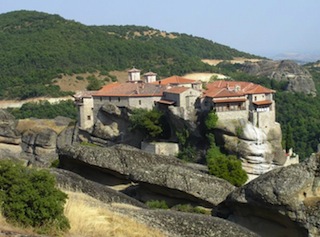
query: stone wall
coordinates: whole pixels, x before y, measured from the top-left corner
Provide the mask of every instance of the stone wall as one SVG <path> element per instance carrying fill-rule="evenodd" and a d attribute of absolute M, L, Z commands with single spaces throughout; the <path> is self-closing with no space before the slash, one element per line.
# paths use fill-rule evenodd
<path fill-rule="evenodd" d="M 177 143 L 159 142 L 152 142 L 150 143 L 146 142 L 142 142 L 141 145 L 141 149 L 148 152 L 153 154 L 164 155 L 176 156 L 179 152 L 179 147 Z"/>
<path fill-rule="evenodd" d="M 158 101 L 162 98 L 160 97 L 132 97 L 128 99 L 129 106 L 133 108 L 142 108 L 150 110 L 155 106 L 155 101 Z"/>

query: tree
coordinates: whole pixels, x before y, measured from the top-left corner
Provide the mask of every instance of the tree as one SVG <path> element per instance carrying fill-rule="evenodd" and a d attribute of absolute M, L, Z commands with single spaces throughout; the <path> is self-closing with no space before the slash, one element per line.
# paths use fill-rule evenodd
<path fill-rule="evenodd" d="M 210 111 L 207 116 L 205 120 L 205 125 L 207 129 L 207 130 L 212 131 L 216 126 L 218 119 L 218 117 L 214 111 Z"/>
<path fill-rule="evenodd" d="M 1 209 L 2 213 L 8 221 L 27 227 L 35 227 L 38 232 L 43 233 L 57 233 L 60 231 L 64 231 L 70 228 L 68 220 L 63 214 L 65 201 L 68 196 L 55 187 L 55 181 L 53 176 L 44 170 L 38 170 L 24 167 L 20 164 L 9 161 L 0 161 L 0 191 Z"/>
<path fill-rule="evenodd" d="M 293 148 L 294 144 L 293 138 L 293 134 L 292 127 L 291 128 L 290 124 L 288 124 L 286 129 L 285 138 L 285 149 L 287 153 L 288 153 L 291 148 Z"/>
<path fill-rule="evenodd" d="M 162 134 L 163 130 L 163 126 L 161 122 L 161 118 L 163 115 L 161 112 L 155 109 L 149 110 L 139 108 L 133 110 L 131 115 L 129 119 L 131 123 L 131 127 L 130 125 L 131 130 L 140 130 L 144 132 L 147 136 L 148 138 L 152 138 L 153 139 L 158 137 Z"/>
<path fill-rule="evenodd" d="M 180 150 L 177 156 L 180 159 L 189 162 L 193 162 L 196 160 L 197 156 L 197 154 L 195 146 L 193 146 L 191 141 L 190 138 L 190 134 L 188 130 L 186 129 L 185 129 L 181 131 L 183 132 L 178 132 L 177 130 L 176 134 L 178 141 Z"/>
<path fill-rule="evenodd" d="M 241 161 L 234 156 L 229 155 L 229 156 L 224 155 L 226 154 L 221 153 L 220 148 L 215 145 L 211 145 L 210 149 L 207 152 L 206 158 L 209 171 L 210 174 L 215 176 L 226 180 L 232 184 L 236 186 L 240 186 L 244 184 L 247 180 L 248 178 L 247 173 L 243 170 L 241 165 Z"/>

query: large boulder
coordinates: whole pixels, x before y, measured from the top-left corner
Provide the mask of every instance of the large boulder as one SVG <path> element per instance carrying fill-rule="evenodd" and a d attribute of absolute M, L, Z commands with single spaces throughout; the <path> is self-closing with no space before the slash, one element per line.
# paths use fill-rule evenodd
<path fill-rule="evenodd" d="M 52 161 L 58 157 L 56 150 L 57 133 L 53 130 L 49 128 L 44 128 L 46 129 L 36 130 L 30 130 L 32 129 L 25 131 L 22 135 L 22 147 L 25 152 L 35 157 L 37 161 L 38 161 L 44 165 L 42 166 L 46 166 L 50 165 L 51 161 Z"/>
<path fill-rule="evenodd" d="M 147 224 L 167 234 L 167 236 L 174 237 L 227 237 L 258 237 L 258 235 L 251 231 L 234 223 L 221 219 L 222 218 L 211 217 L 207 215 L 195 214 L 166 210 L 158 210 L 134 209 L 123 208 L 122 209 L 117 208 L 116 211 L 134 218 Z"/>
<path fill-rule="evenodd" d="M 243 187 L 236 190 L 228 196 L 228 197 L 219 207 L 218 215 L 233 221 L 246 227 L 256 232 L 262 236 L 288 236 L 292 237 L 299 236 L 320 236 L 320 155 L 318 154 L 311 157 L 303 163 L 292 165 L 286 167 L 275 169 L 263 175 L 252 181 Z"/>
<path fill-rule="evenodd" d="M 263 60 L 256 62 L 246 62 L 243 66 L 242 70 L 247 73 L 257 76 L 264 76 L 268 77 L 277 81 L 287 81 L 288 83 L 287 90 L 295 92 L 303 92 L 301 93 L 316 95 L 316 90 L 315 85 L 311 74 L 305 69 L 301 66 L 294 62 L 289 60 L 276 61 L 268 60 Z"/>
<path fill-rule="evenodd" d="M 18 132 L 16 128 L 18 123 L 14 116 L 4 110 L 0 110 L 0 143 L 4 143 L 9 144 L 19 145 L 21 141 L 21 136 L 19 132 Z"/>
<path fill-rule="evenodd" d="M 107 148 L 83 146 L 78 145 L 76 146 L 64 146 L 59 152 L 61 167 L 67 169 L 84 174 L 88 174 L 89 170 L 96 170 L 91 174 L 96 175 L 101 171 L 101 175 L 95 179 L 102 181 L 107 173 L 118 177 L 124 179 L 139 183 L 144 185 L 155 192 L 175 197 L 196 201 L 206 206 L 214 207 L 224 200 L 229 193 L 234 190 L 234 187 L 226 181 L 209 175 L 187 166 L 182 162 L 174 157 L 156 155 L 144 152 L 140 150 L 122 146 L 108 147 Z"/>
<path fill-rule="evenodd" d="M 23 152 L 20 145 L 21 143 L 21 135 L 17 128 L 18 121 L 14 118 L 15 117 L 6 111 L 0 109 L 0 159 L 10 158 L 15 159 L 20 159 L 23 154 Z"/>
<path fill-rule="evenodd" d="M 140 142 L 144 139 L 144 135 L 140 132 L 135 130 L 133 132 L 130 128 L 130 123 L 129 119 L 131 110 L 127 108 L 120 109 L 115 105 L 108 102 L 101 106 L 97 112 L 97 119 L 95 123 L 91 133 L 88 135 L 92 136 L 87 140 L 89 140 L 94 143 L 107 145 L 119 143 L 124 144 L 130 145 L 136 147 L 140 147 Z"/>
<path fill-rule="evenodd" d="M 86 179 L 72 172 L 66 170 L 60 169 L 50 169 L 50 173 L 54 175 L 56 178 L 57 183 L 59 187 L 69 191 L 81 192 L 87 194 L 92 197 L 105 203 L 110 203 L 108 204 L 117 203 L 123 203 L 139 207 L 147 208 L 144 204 L 124 194 L 110 188 L 106 186 Z"/>
<path fill-rule="evenodd" d="M 269 129 L 267 133 L 261 129 L 244 120 L 236 120 L 218 121 L 216 128 L 217 132 L 217 139 L 224 147 L 228 153 L 237 155 L 241 159 L 243 168 L 249 175 L 250 179 L 256 178 L 260 175 L 269 171 L 276 167 L 284 165 L 286 159 L 281 146 L 281 129 L 279 124 L 275 123 L 273 127 Z"/>

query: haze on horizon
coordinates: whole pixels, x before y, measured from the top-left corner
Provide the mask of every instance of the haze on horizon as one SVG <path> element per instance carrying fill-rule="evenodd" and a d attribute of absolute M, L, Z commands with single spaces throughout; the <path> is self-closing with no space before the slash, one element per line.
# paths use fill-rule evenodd
<path fill-rule="evenodd" d="M 318 24 L 320 20 L 320 0 L 284 0 L 280 1 L 274 0 L 265 1 L 247 0 L 240 1 L 232 0 L 201 0 L 197 1 L 185 0 L 164 0 L 146 1 L 138 0 L 134 1 L 126 0 L 109 1 L 97 0 L 70 0 L 66 1 L 60 0 L 53 1 L 47 0 L 12 0 L 8 1 L 2 0 L 0 4 L 0 14 L 18 10 L 34 10 L 59 15 L 66 19 L 78 21 L 86 25 L 132 25 L 147 26 L 169 32 L 184 33 L 205 38 L 245 52 L 272 58 L 280 54 L 292 55 L 296 57 L 303 55 L 308 56 L 313 56 L 314 61 L 320 59 L 320 32 Z"/>

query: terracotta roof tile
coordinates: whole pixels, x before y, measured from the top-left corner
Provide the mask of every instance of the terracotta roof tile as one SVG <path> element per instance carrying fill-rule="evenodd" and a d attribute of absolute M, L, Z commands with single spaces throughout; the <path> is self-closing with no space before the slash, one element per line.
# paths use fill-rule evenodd
<path fill-rule="evenodd" d="M 229 81 L 219 80 L 213 82 L 206 85 L 207 89 L 204 94 L 204 96 L 213 97 L 211 98 L 220 97 L 233 97 L 246 95 L 251 94 L 273 93 L 276 91 L 267 88 L 260 85 L 249 82 L 233 81 Z"/>
<path fill-rule="evenodd" d="M 94 94 L 92 95 L 95 96 L 111 96 L 132 97 L 143 97 L 158 96 L 162 96 L 163 92 L 165 89 L 165 87 L 151 84 L 149 83 L 114 83 L 105 86 Z"/>
<path fill-rule="evenodd" d="M 183 87 L 173 87 L 164 91 L 167 92 L 175 94 L 180 94 L 188 90 L 189 89 L 191 88 Z"/>
<path fill-rule="evenodd" d="M 163 85 L 176 84 L 189 84 L 198 83 L 198 81 L 197 80 L 193 80 L 185 78 L 178 76 L 172 76 L 155 82 L 152 82 L 152 84 L 159 84 Z"/>
<path fill-rule="evenodd" d="M 259 101 L 251 102 L 254 104 L 259 106 L 260 105 L 268 105 L 272 104 L 272 101 L 268 100 L 262 100 L 264 101 Z"/>

